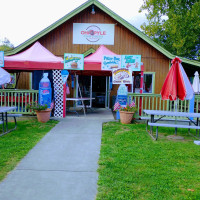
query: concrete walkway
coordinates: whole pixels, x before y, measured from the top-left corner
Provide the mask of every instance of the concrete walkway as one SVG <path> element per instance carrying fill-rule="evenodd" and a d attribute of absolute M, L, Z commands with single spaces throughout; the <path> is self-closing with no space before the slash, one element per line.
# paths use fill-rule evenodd
<path fill-rule="evenodd" d="M 96 195 L 98 174 L 97 172 L 101 141 L 102 127 L 103 122 L 115 120 L 110 110 L 98 109 L 92 113 L 88 113 L 86 117 L 82 115 L 78 117 L 75 115 L 61 119 L 59 124 L 58 124 L 34 147 L 12 172 L 8 175 L 6 179 L 0 183 L 0 200 L 94 200 Z"/>

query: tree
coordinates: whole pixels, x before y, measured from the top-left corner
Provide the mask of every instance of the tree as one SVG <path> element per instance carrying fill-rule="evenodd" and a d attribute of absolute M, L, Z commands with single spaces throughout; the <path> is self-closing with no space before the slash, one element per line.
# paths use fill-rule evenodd
<path fill-rule="evenodd" d="M 145 34 L 147 35 L 160 45 L 173 54 L 191 59 L 195 59 L 200 60 L 200 0 L 144 0 L 144 3 L 140 9 L 140 13 L 141 12 L 146 9 L 148 13 L 147 16 L 148 24 L 144 23 L 141 27 Z"/>
<path fill-rule="evenodd" d="M 0 41 L 0 51 L 8 51 L 13 49 L 14 47 L 14 45 L 5 37 L 3 41 Z"/>

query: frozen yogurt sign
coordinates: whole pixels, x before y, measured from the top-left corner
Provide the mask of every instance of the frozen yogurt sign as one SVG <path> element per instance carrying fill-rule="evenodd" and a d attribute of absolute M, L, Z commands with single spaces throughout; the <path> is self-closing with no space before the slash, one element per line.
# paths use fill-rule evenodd
<path fill-rule="evenodd" d="M 102 59 L 102 63 L 101 68 L 103 70 L 111 70 L 117 68 L 129 69 L 133 71 L 141 71 L 141 55 L 103 55 Z"/>
<path fill-rule="evenodd" d="M 141 55 L 122 55 L 122 68 L 132 69 L 130 70 L 134 71 L 141 71 Z"/>
<path fill-rule="evenodd" d="M 112 83 L 115 84 L 131 84 L 133 83 L 132 76 L 132 71 L 130 69 L 120 68 L 118 69 L 113 69 L 112 77 L 113 81 Z"/>
<path fill-rule="evenodd" d="M 0 67 L 4 67 L 4 52 L 2 51 L 0 51 Z"/>
<path fill-rule="evenodd" d="M 101 69 L 104 70 L 110 70 L 118 68 L 122 67 L 121 66 L 121 57 L 120 55 L 106 56 L 107 55 L 103 56 L 102 64 Z"/>
<path fill-rule="evenodd" d="M 74 23 L 73 26 L 73 44 L 101 44 L 110 45 L 114 45 L 114 24 L 98 24 L 80 23 Z"/>
<path fill-rule="evenodd" d="M 83 70 L 84 68 L 84 55 L 82 54 L 71 54 L 65 53 L 64 56 L 64 69 L 75 70 Z"/>

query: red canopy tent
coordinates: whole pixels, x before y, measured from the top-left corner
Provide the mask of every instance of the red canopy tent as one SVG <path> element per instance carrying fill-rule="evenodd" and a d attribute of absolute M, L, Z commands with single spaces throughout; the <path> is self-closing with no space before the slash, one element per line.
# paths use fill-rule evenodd
<path fill-rule="evenodd" d="M 96 52 L 92 54 L 85 58 L 84 59 L 84 70 L 96 70 L 101 71 L 101 66 L 103 55 L 118 55 L 116 54 L 110 50 L 108 49 L 103 45 L 101 45 L 96 51 Z"/>
<path fill-rule="evenodd" d="M 103 45 L 101 45 L 94 53 L 84 58 L 84 71 L 81 71 L 81 74 L 86 75 L 94 75 L 111 76 L 113 72 L 105 70 L 101 70 L 101 66 L 103 55 L 118 55 L 116 54 L 107 48 Z"/>
<path fill-rule="evenodd" d="M 44 47 L 38 42 L 36 42 L 36 43 L 26 50 L 18 54 L 11 56 L 5 56 L 4 63 L 4 69 L 9 70 L 21 70 L 25 71 L 40 70 L 46 70 L 59 69 L 63 69 L 63 58 L 55 56 L 48 50 Z"/>

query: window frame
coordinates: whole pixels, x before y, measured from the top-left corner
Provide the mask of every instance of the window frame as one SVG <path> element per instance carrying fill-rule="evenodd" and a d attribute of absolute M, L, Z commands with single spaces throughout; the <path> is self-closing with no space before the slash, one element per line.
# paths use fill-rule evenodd
<path fill-rule="evenodd" d="M 144 75 L 148 75 L 146 74 L 150 75 L 148 74 L 152 75 L 152 80 L 153 78 L 152 83 L 152 92 L 151 93 L 149 92 L 144 94 L 154 94 L 155 90 L 155 72 L 143 72 L 143 85 L 144 83 Z"/>

